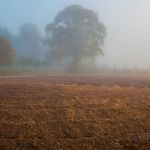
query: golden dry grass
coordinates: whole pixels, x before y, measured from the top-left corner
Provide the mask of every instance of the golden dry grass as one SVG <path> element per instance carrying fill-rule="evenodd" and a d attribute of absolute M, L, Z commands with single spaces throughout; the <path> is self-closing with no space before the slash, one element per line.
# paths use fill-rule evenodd
<path fill-rule="evenodd" d="M 97 149 L 141 149 L 146 150 L 150 149 L 150 89 L 149 87 L 150 83 L 148 79 L 117 78 L 91 77 L 76 76 L 72 77 L 60 76 L 49 76 L 45 77 L 35 77 L 13 78 L 1 78 L 0 81 L 0 150 L 11 149 L 86 149 L 90 150 Z"/>

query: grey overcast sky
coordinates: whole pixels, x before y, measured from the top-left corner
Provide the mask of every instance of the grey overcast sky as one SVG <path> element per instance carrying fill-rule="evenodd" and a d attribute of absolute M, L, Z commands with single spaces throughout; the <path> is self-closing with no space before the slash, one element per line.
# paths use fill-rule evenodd
<path fill-rule="evenodd" d="M 137 67 L 144 68 L 150 68 L 150 0 L 52 0 L 0 0 L 0 25 L 8 28 L 13 34 L 17 33 L 18 29 L 21 24 L 29 22 L 34 23 L 42 30 L 40 31 L 44 30 L 45 25 L 52 21 L 57 12 L 68 6 L 72 4 L 79 4 L 87 8 L 95 10 L 99 15 L 100 20 L 104 23 L 107 28 L 107 36 L 104 49 L 105 57 L 98 57 L 99 64 L 105 64 L 112 67 L 114 66 L 118 67 L 122 67 L 125 65 L 132 68 L 136 65 Z"/>

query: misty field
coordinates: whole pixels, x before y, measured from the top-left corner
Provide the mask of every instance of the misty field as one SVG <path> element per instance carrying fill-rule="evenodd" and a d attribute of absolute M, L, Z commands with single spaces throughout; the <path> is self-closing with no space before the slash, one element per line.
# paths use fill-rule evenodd
<path fill-rule="evenodd" d="M 150 150 L 150 80 L 149 76 L 133 76 L 93 75 L 89 76 L 81 75 L 63 75 L 59 76 L 54 75 L 48 76 L 37 76 L 15 77 L 0 77 L 0 150 L 25 149 L 25 150 L 32 149 L 50 149 L 54 150 L 61 149 L 93 150 L 118 149 L 137 149 Z"/>

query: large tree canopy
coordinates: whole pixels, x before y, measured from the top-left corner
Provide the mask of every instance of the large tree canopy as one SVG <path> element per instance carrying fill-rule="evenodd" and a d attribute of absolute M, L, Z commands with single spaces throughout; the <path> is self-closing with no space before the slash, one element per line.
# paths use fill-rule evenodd
<path fill-rule="evenodd" d="M 6 39 L 2 37 L 0 37 L 0 65 L 8 65 L 12 64 L 15 58 L 15 51 L 12 47 L 8 39 Z"/>
<path fill-rule="evenodd" d="M 50 55 L 51 57 L 49 58 L 53 63 L 54 59 L 58 61 L 63 61 L 69 57 L 71 61 L 71 66 L 70 64 L 71 69 L 78 70 L 78 69 L 81 65 L 84 59 L 85 60 L 91 60 L 95 63 L 95 57 L 99 54 L 103 54 L 102 48 L 106 34 L 106 30 L 104 25 L 100 22 L 99 21 L 98 16 L 94 11 L 86 9 L 81 6 L 77 5 L 73 5 L 66 8 L 62 11 L 58 13 L 53 22 L 47 25 L 46 30 L 47 35 L 47 39 L 46 43 L 47 43 L 50 49 Z"/>

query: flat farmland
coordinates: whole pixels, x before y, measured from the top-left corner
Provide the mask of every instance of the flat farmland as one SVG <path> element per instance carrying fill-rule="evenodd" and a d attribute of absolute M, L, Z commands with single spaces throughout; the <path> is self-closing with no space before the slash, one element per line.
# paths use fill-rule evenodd
<path fill-rule="evenodd" d="M 22 149 L 26 150 L 30 149 L 59 150 L 57 149 L 90 150 L 107 150 L 111 149 L 118 150 L 122 149 L 133 150 L 150 150 L 150 77 L 147 75 L 125 75 L 127 76 L 119 75 L 62 75 L 28 76 L 0 77 L 0 150 L 9 150 Z"/>

